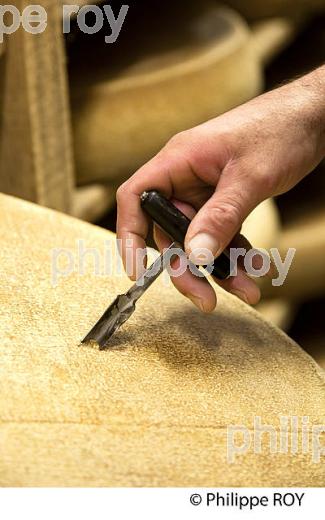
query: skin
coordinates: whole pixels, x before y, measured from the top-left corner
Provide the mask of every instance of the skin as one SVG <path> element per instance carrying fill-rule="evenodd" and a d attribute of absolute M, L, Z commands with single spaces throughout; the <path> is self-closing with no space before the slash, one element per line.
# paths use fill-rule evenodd
<path fill-rule="evenodd" d="M 140 207 L 139 197 L 144 190 L 158 189 L 192 219 L 185 241 L 185 251 L 197 263 L 203 263 L 196 255 L 197 247 L 206 247 L 216 257 L 228 246 L 250 248 L 249 244 L 239 233 L 242 223 L 254 208 L 265 199 L 288 191 L 317 166 L 325 155 L 325 65 L 307 75 L 277 89 L 262 95 L 212 120 L 174 136 L 158 154 L 135 173 L 117 192 L 118 215 L 117 222 L 117 235 L 122 244 L 121 251 L 123 261 L 126 266 L 126 239 L 132 239 L 132 265 L 134 274 L 131 279 L 136 279 L 144 269 L 145 261 L 136 257 L 136 249 L 145 247 L 149 221 Z M 192 300 L 195 305 L 204 312 L 211 312 L 216 306 L 216 293 L 206 278 L 198 278 L 188 271 L 183 275 L 172 280 L 180 292 Z M 260 292 L 253 280 L 241 268 L 237 275 L 219 284 L 249 304 L 256 304 L 260 297 Z M 155 228 L 155 240 L 160 250 L 171 243 L 161 230 Z M 256 268 L 259 261 L 256 256 Z"/>

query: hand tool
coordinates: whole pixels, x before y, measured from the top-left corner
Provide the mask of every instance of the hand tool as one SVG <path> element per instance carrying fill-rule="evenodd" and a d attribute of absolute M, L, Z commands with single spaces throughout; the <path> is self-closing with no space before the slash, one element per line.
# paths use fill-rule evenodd
<path fill-rule="evenodd" d="M 166 198 L 156 191 L 149 191 L 143 193 L 140 198 L 141 206 L 146 212 L 163 231 L 170 236 L 173 242 L 153 263 L 128 291 L 122 295 L 118 295 L 95 325 L 82 341 L 82 343 L 93 342 L 97 343 L 100 349 L 106 348 L 111 337 L 118 328 L 129 319 L 135 310 L 135 305 L 138 300 L 158 277 L 167 265 L 167 261 L 171 262 L 172 258 L 171 251 L 175 248 L 179 247 L 184 248 L 184 241 L 187 230 L 190 224 L 190 220 Z M 211 275 L 219 279 L 226 279 L 230 274 L 230 260 L 227 253 L 223 252 L 214 262 L 211 266 Z"/>
<path fill-rule="evenodd" d="M 153 263 L 145 272 L 125 294 L 119 295 L 116 298 L 107 309 L 99 320 L 81 342 L 83 343 L 96 342 L 99 346 L 100 350 L 105 349 L 110 338 L 119 327 L 128 320 L 135 310 L 135 305 L 138 300 L 158 277 L 162 272 L 166 266 L 166 260 L 170 260 L 170 251 L 178 245 L 174 241 Z"/>
<path fill-rule="evenodd" d="M 178 242 L 184 250 L 184 241 L 189 226 L 191 222 L 189 218 L 185 215 L 170 201 L 157 191 L 153 190 L 153 191 L 146 191 L 140 196 L 141 206 L 154 221 L 166 234 L 170 236 L 172 240 Z M 211 265 L 209 271 L 211 275 L 218 279 L 225 279 L 230 276 L 231 268 L 230 258 L 228 254 L 225 250 L 219 257 L 215 259 L 213 265 Z"/>

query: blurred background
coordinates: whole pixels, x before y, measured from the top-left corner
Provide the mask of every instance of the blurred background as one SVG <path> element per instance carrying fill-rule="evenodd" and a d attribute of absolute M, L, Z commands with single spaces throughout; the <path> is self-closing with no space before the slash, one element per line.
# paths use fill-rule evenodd
<path fill-rule="evenodd" d="M 0 191 L 53 208 L 113 230 L 116 216 L 115 195 L 117 187 L 158 151 L 172 135 L 218 115 L 323 63 L 325 59 L 325 0 L 225 0 L 222 4 L 214 0 L 178 0 L 171 2 L 157 0 L 94 2 L 99 5 L 110 4 L 117 16 L 123 2 L 130 6 L 119 37 L 114 44 L 106 44 L 104 38 L 110 32 L 107 22 L 99 33 L 91 35 L 83 34 L 74 18 L 70 34 L 62 35 L 62 4 L 70 3 L 48 0 L 39 3 L 47 8 L 49 28 L 36 38 L 21 30 L 9 36 L 0 47 Z M 280 289 L 263 282 L 263 299 L 257 308 L 265 317 L 284 330 L 314 357 L 325 369 L 325 164 L 321 164 L 316 170 L 288 194 L 265 202 L 248 218 L 243 230 L 255 247 L 278 247 L 283 258 L 290 247 L 296 248 L 297 252 L 285 283 Z M 89 13 L 88 24 L 94 24 L 94 15 Z M 14 3 L 21 7 L 29 4 L 22 0 Z"/>

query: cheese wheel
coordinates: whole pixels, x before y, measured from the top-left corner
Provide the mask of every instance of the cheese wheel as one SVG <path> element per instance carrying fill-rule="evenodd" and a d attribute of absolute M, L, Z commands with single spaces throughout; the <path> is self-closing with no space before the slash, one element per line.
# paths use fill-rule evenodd
<path fill-rule="evenodd" d="M 137 310 L 112 341 L 112 350 L 101 351 L 79 343 L 113 298 L 131 285 L 122 272 L 110 271 L 116 253 L 114 235 L 104 230 L 59 213 L 2 194 L 0 201 L 1 278 L 0 299 L 1 308 L 0 399 L 0 486 L 322 486 L 325 478 L 324 464 L 313 461 L 317 453 L 303 452 L 299 443 L 297 453 L 289 451 L 271 453 L 267 434 L 262 436 L 261 453 L 255 453 L 253 447 L 254 419 L 279 431 L 281 417 L 298 417 L 297 440 L 302 441 L 302 418 L 308 416 L 310 430 L 325 421 L 325 374 L 300 347 L 243 303 L 220 289 L 218 309 L 211 315 L 201 314 L 161 276 L 137 305 Z M 243 430 L 252 443 L 241 450 Z M 240 439 L 232 435 L 239 426 L 241 430 Z"/>
<path fill-rule="evenodd" d="M 285 259 L 291 249 L 294 254 L 292 262 L 282 285 L 278 286 L 273 286 L 265 280 L 263 290 L 264 294 L 273 298 L 284 297 L 294 301 L 301 302 L 309 298 L 318 297 L 324 295 L 325 291 L 325 265 L 324 261 L 325 253 L 325 236 L 324 232 L 325 222 L 325 212 L 323 208 L 319 209 L 317 207 L 315 211 L 311 209 L 310 214 L 302 213 L 301 218 L 292 222 L 284 228 L 279 240 L 279 253 L 281 258 Z"/>
<path fill-rule="evenodd" d="M 260 62 L 250 41 L 251 34 L 245 22 L 232 10 L 218 7 L 212 0 L 206 0 L 202 3 L 192 2 L 184 8 L 173 6 L 177 14 L 171 18 L 169 10 L 161 4 L 159 15 L 154 9 L 145 26 L 126 27 L 110 50 L 100 39 L 90 39 L 85 46 L 75 50 L 75 59 L 71 58 L 70 76 L 71 85 L 72 116 L 77 178 L 79 184 L 106 179 L 119 184 L 157 152 L 176 133 L 213 117 L 253 97 L 262 90 L 262 75 Z"/>
<path fill-rule="evenodd" d="M 260 0 L 226 0 L 225 3 L 237 10 L 242 14 L 249 19 L 254 19 L 266 17 L 287 16 L 307 15 L 317 11 L 325 10 L 325 0 L 265 0 L 261 2 Z"/>

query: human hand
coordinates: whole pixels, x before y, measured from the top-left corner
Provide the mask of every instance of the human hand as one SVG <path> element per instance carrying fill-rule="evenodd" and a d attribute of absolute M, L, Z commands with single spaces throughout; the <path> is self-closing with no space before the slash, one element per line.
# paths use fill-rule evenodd
<path fill-rule="evenodd" d="M 252 210 L 265 199 L 288 191 L 316 166 L 325 154 L 325 66 L 310 74 L 278 89 L 265 94 L 223 115 L 173 137 L 161 151 L 119 188 L 117 195 L 118 210 L 117 235 L 122 242 L 121 255 L 126 266 L 126 239 L 132 239 L 133 280 L 143 271 L 143 263 L 139 264 L 136 254 L 137 248 L 144 248 L 149 224 L 148 219 L 140 208 L 140 196 L 143 191 L 156 189 L 169 198 L 185 213 L 193 219 L 186 235 L 185 250 L 197 264 L 203 263 L 195 255 L 195 249 L 207 248 L 216 257 L 227 247 L 251 247 L 239 233 L 242 223 Z M 215 291 L 206 279 L 196 277 L 188 270 L 181 276 L 173 278 L 173 282 L 180 292 L 190 298 L 202 311 L 209 312 L 214 309 L 216 302 Z M 235 294 L 248 303 L 255 304 L 259 300 L 260 294 L 258 287 L 240 268 L 237 275 L 219 283 L 227 290 Z M 155 240 L 160 250 L 169 245 L 170 240 L 159 228 L 155 227 Z"/>

